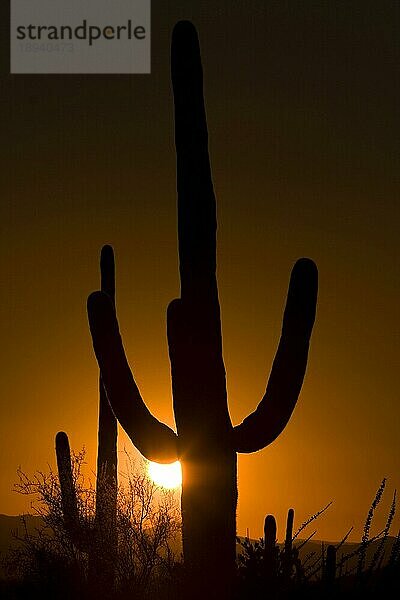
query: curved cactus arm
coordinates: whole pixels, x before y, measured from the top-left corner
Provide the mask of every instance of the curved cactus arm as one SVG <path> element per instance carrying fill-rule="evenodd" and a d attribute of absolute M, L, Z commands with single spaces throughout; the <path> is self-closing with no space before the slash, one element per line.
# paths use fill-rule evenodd
<path fill-rule="evenodd" d="M 88 299 L 88 308 L 89 324 L 95 353 L 100 369 L 103 383 L 114 414 L 138 450 L 149 460 L 160 462 L 173 462 L 178 459 L 177 448 L 177 436 L 168 426 L 158 421 L 149 411 L 142 399 L 133 377 L 126 358 L 120 334 L 116 315 L 112 301 L 105 292 L 93 292 Z"/>
<path fill-rule="evenodd" d="M 248 453 L 260 450 L 276 439 L 285 427 L 292 413 L 302 386 L 306 368 L 310 338 L 315 318 L 318 282 L 318 276 L 317 269 L 313 261 L 304 258 L 297 261 L 292 271 L 283 321 L 282 334 L 272 368 L 265 394 L 263 398 L 255 411 L 233 430 L 234 446 L 237 452 Z"/>

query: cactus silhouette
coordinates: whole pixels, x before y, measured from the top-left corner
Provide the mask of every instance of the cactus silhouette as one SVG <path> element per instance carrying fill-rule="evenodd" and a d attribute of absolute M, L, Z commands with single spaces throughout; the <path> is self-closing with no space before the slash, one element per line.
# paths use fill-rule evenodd
<path fill-rule="evenodd" d="M 75 488 L 74 486 L 69 441 L 66 433 L 60 431 L 56 436 L 56 453 L 62 500 L 64 523 L 72 541 L 80 550 L 89 552 L 89 578 L 94 589 L 101 589 L 103 595 L 111 591 L 114 584 L 114 574 L 117 551 L 117 531 L 116 527 L 117 509 L 117 421 L 110 407 L 103 384 L 100 376 L 99 384 L 98 456 L 97 461 L 96 496 L 94 525 L 91 530 L 80 519 Z M 110 299 L 114 306 L 115 288 L 114 257 L 112 247 L 104 246 L 101 253 L 100 263 L 101 279 L 101 289 Z"/>
<path fill-rule="evenodd" d="M 68 532 L 71 539 L 76 546 L 82 547 L 83 542 L 81 534 L 79 514 L 76 492 L 72 470 L 70 448 L 68 437 L 65 432 L 58 432 L 56 436 L 56 454 L 61 493 L 62 508 L 65 528 Z"/>
<path fill-rule="evenodd" d="M 179 22 L 173 29 L 171 59 L 175 114 L 175 140 L 177 156 L 178 227 L 181 295 L 169 304 L 167 314 L 167 332 L 172 380 L 173 404 L 177 433 L 154 417 L 147 408 L 136 385 L 125 356 L 113 302 L 105 292 L 94 292 L 88 299 L 89 323 L 96 355 L 109 401 L 116 416 L 138 450 L 148 459 L 166 463 L 181 459 L 183 475 L 182 496 L 183 549 L 186 568 L 192 587 L 189 597 L 226 598 L 230 596 L 236 556 L 235 547 L 237 488 L 237 452 L 255 452 L 270 444 L 286 426 L 298 398 L 305 372 L 310 338 L 315 316 L 317 289 L 317 269 L 310 259 L 300 259 L 292 269 L 281 335 L 265 394 L 256 410 L 239 425 L 233 428 L 228 410 L 225 371 L 222 353 L 220 310 L 216 277 L 216 206 L 208 150 L 208 136 L 204 103 L 202 70 L 198 38 L 194 26 L 188 22 Z"/>
<path fill-rule="evenodd" d="M 328 545 L 326 553 L 326 558 L 325 567 L 323 575 L 327 584 L 331 584 L 335 581 L 336 573 L 336 547 L 333 545 Z"/>
<path fill-rule="evenodd" d="M 284 580 L 290 580 L 292 574 L 293 564 L 293 552 L 292 543 L 293 533 L 294 513 L 294 509 L 290 508 L 288 511 L 287 518 L 286 531 L 284 548 L 283 565 L 283 574 Z"/>
<path fill-rule="evenodd" d="M 264 524 L 264 575 L 267 582 L 271 585 L 275 586 L 278 569 L 277 558 L 278 560 L 278 551 L 276 545 L 277 530 L 276 521 L 273 515 L 267 515 Z"/>
<path fill-rule="evenodd" d="M 287 518 L 286 530 L 285 539 L 285 551 L 289 554 L 291 553 L 292 547 L 293 532 L 294 516 L 294 509 L 290 508 L 288 511 Z"/>

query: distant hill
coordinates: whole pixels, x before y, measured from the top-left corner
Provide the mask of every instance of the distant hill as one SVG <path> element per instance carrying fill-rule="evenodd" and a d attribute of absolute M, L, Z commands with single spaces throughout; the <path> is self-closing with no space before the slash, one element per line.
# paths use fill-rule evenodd
<path fill-rule="evenodd" d="M 6 556 L 10 549 L 20 543 L 17 538 L 18 536 L 23 537 L 25 531 L 22 520 L 22 516 L 11 516 L 0 514 L 0 578 L 4 577 L 4 570 L 1 561 Z M 27 528 L 29 532 L 34 532 L 36 528 L 40 528 L 42 524 L 41 518 L 37 516 L 29 515 L 24 516 Z"/>
<path fill-rule="evenodd" d="M 24 528 L 22 520 L 22 516 L 11 516 L 0 514 L 0 554 L 6 553 L 10 546 L 16 543 L 15 535 L 23 535 L 24 531 Z M 42 521 L 40 517 L 32 515 L 24 515 L 28 531 L 33 533 L 36 528 L 41 527 Z"/>

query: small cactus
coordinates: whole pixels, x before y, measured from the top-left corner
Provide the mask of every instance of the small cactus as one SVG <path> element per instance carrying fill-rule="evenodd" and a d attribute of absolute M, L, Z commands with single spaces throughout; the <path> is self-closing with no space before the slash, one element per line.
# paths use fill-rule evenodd
<path fill-rule="evenodd" d="M 66 433 L 60 431 L 56 436 L 56 450 L 57 464 L 60 483 L 64 524 L 73 543 L 81 550 L 89 553 L 89 578 L 93 586 L 105 593 L 113 589 L 115 573 L 115 564 L 117 552 L 117 532 L 116 528 L 117 508 L 117 421 L 108 402 L 105 390 L 100 376 L 99 385 L 99 404 L 98 447 L 96 489 L 96 501 L 94 525 L 91 530 L 80 521 L 76 494 L 73 479 L 69 441 Z M 104 246 L 101 253 L 100 263 L 102 292 L 107 294 L 114 306 L 115 288 L 114 257 L 112 247 Z"/>
<path fill-rule="evenodd" d="M 284 548 L 283 563 L 283 577 L 285 581 L 290 580 L 294 564 L 292 543 L 293 535 L 294 509 L 290 508 L 287 515 L 286 531 Z"/>
<path fill-rule="evenodd" d="M 330 585 L 334 583 L 336 575 L 336 547 L 333 545 L 328 545 L 326 552 L 325 565 L 324 578 L 326 583 Z"/>
<path fill-rule="evenodd" d="M 56 458 L 60 484 L 62 508 L 64 520 L 64 525 L 69 534 L 71 539 L 76 546 L 81 546 L 79 513 L 71 463 L 70 448 L 68 437 L 65 432 L 58 432 L 56 436 Z"/>
<path fill-rule="evenodd" d="M 267 515 L 264 524 L 264 576 L 268 582 L 275 582 L 277 575 L 277 550 L 276 546 L 277 528 L 275 519 L 273 515 Z"/>
<path fill-rule="evenodd" d="M 288 511 L 287 518 L 286 530 L 285 541 L 285 549 L 287 553 L 290 553 L 292 549 L 293 530 L 294 518 L 294 509 L 290 508 Z"/>

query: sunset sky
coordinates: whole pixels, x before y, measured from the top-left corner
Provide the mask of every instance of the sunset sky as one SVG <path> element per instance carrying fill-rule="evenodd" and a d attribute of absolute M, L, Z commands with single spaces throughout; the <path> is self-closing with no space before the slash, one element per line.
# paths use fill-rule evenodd
<path fill-rule="evenodd" d="M 332 500 L 334 504 L 317 523 L 318 538 L 337 540 L 354 524 L 354 539 L 358 539 L 369 506 L 382 477 L 389 477 L 387 497 L 375 530 L 383 523 L 394 488 L 400 486 L 399 317 L 399 182 L 398 178 L 399 84 L 399 3 L 392 1 L 223 1 L 214 3 L 166 0 L 152 3 L 152 75 L 27 76 L 9 74 L 7 6 L 1 5 L 1 92 L 0 96 L 2 195 L 0 206 L 1 286 L 0 513 L 15 514 L 29 509 L 30 500 L 12 491 L 19 465 L 28 475 L 55 465 L 54 435 L 64 429 L 76 451 L 86 446 L 89 465 L 94 468 L 97 442 L 98 374 L 87 323 L 86 297 L 99 286 L 99 254 L 102 244 L 111 243 L 116 253 L 117 303 L 122 334 L 135 379 L 148 406 L 158 418 L 174 427 L 166 333 L 166 306 L 179 293 L 172 96 L 169 69 L 170 34 L 176 20 L 191 19 L 198 28 L 202 50 L 211 157 L 218 208 L 218 276 L 230 412 L 235 425 L 254 409 L 263 395 L 277 344 L 290 270 L 297 257 L 310 256 L 318 265 L 320 280 L 318 308 L 305 382 L 292 419 L 278 440 L 258 454 L 239 456 L 238 534 L 261 535 L 265 514 L 274 513 L 278 523 L 278 539 L 282 539 L 286 510 L 295 507 L 297 524 Z M 122 432 L 119 449 L 133 448 Z"/>

